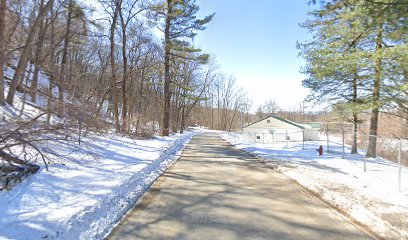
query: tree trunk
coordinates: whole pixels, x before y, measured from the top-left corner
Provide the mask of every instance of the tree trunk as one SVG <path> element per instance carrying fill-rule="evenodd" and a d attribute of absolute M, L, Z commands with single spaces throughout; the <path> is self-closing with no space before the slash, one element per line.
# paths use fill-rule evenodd
<path fill-rule="evenodd" d="M 170 68 L 170 50 L 171 48 L 170 43 L 171 45 L 170 38 L 170 29 L 172 9 L 172 0 L 167 0 L 168 9 L 167 11 L 165 31 L 165 61 L 164 63 L 165 67 L 164 78 L 165 76 L 164 83 L 164 94 L 163 111 L 162 134 L 162 136 L 168 136 L 169 134 L 170 107 L 171 99 L 171 92 L 170 87 L 171 83 Z"/>
<path fill-rule="evenodd" d="M 24 87 L 24 83 L 20 84 L 23 86 L 22 90 L 23 92 L 23 97 L 20 111 L 19 116 L 19 118 L 21 118 L 24 112 L 26 101 L 27 90 L 26 87 Z M 25 79 L 25 86 L 29 86 L 28 85 L 28 82 L 30 78 L 30 76 L 33 71 L 32 67 L 34 66 L 31 63 L 29 72 Z"/>
<path fill-rule="evenodd" d="M 126 50 L 127 42 L 127 37 L 126 32 L 127 24 L 125 24 L 122 13 L 120 10 L 120 16 L 122 31 L 122 53 L 123 67 L 122 88 L 122 131 L 126 131 L 126 127 L 127 123 L 126 121 L 127 115 L 127 103 L 126 88 L 126 84 L 128 72 L 128 62 Z"/>
<path fill-rule="evenodd" d="M 36 101 L 37 90 L 38 80 L 40 69 L 42 56 L 43 44 L 45 37 L 44 31 L 45 25 L 44 21 L 41 21 L 40 28 L 39 26 L 38 42 L 36 46 L 34 63 L 35 65 L 34 73 L 29 92 L 30 93 L 31 101 L 35 103 Z M 41 3 L 41 8 L 43 7 L 44 1 L 42 0 Z"/>
<path fill-rule="evenodd" d="M 214 96 L 212 92 L 211 94 L 211 128 L 213 131 L 214 127 L 214 111 L 213 100 Z"/>
<path fill-rule="evenodd" d="M 228 132 L 231 132 L 232 126 L 233 123 L 236 116 L 236 114 L 238 110 L 239 109 L 234 109 L 234 112 L 231 120 L 229 125 Z"/>
<path fill-rule="evenodd" d="M 180 134 L 183 134 L 184 133 L 185 125 L 186 118 L 185 109 L 185 104 L 183 104 L 181 112 L 181 117 L 180 130 Z"/>
<path fill-rule="evenodd" d="M 141 114 L 144 113 L 145 113 L 145 106 L 142 110 L 142 103 L 145 103 L 146 101 L 146 94 L 144 93 L 145 91 L 144 84 L 146 72 L 147 55 L 146 55 L 144 60 L 144 64 L 142 70 L 140 81 L 139 96 L 137 104 L 137 111 L 138 111 L 136 123 L 136 132 L 137 134 L 139 130 Z M 149 88 L 145 89 L 148 90 L 148 89 Z"/>
<path fill-rule="evenodd" d="M 54 13 L 54 0 L 50 0 L 51 4 L 51 17 L 50 15 L 51 20 L 51 24 L 50 45 L 50 77 L 48 86 L 47 107 L 47 124 L 49 124 L 50 123 L 52 107 L 52 103 L 53 95 L 52 96 L 53 85 L 55 78 L 55 36 Z"/>
<path fill-rule="evenodd" d="M 3 105 L 5 104 L 4 87 L 4 68 L 6 64 L 6 57 L 5 50 L 6 44 L 5 33 L 6 9 L 7 7 L 6 0 L 1 0 L 0 5 L 0 104 Z"/>
<path fill-rule="evenodd" d="M 27 64 L 29 58 L 31 54 L 31 46 L 38 28 L 48 10 L 50 9 L 52 0 L 48 1 L 44 8 L 41 8 L 38 15 L 31 28 L 28 35 L 24 46 L 20 55 L 20 60 L 15 71 L 9 90 L 6 100 L 8 104 L 13 105 L 15 93 L 16 93 L 16 88 L 18 83 L 22 78 L 26 69 Z"/>
<path fill-rule="evenodd" d="M 357 147 L 358 131 L 358 117 L 357 113 L 353 113 L 353 136 L 351 154 L 357 154 Z"/>
<path fill-rule="evenodd" d="M 177 129 L 180 123 L 180 114 L 182 106 L 183 101 L 185 101 L 185 99 L 179 99 L 182 97 L 179 97 L 183 94 L 184 96 L 185 94 L 185 90 L 181 93 L 182 90 L 181 85 L 183 83 L 179 82 L 180 86 L 176 87 L 178 88 L 174 90 L 173 95 L 173 106 L 175 106 L 173 109 L 173 113 L 172 130 L 177 132 Z"/>
<path fill-rule="evenodd" d="M 98 118 L 100 114 L 102 108 L 104 104 L 105 99 L 109 92 L 109 89 L 107 89 L 102 95 L 101 99 L 100 99 L 98 107 L 96 109 L 96 118 Z"/>
<path fill-rule="evenodd" d="M 358 94 L 357 89 L 357 83 L 358 79 L 357 70 L 357 66 L 354 70 L 353 87 L 353 100 L 352 100 L 354 104 L 353 109 L 353 136 L 351 154 L 357 154 L 357 142 L 358 124 L 358 114 L 356 108 Z"/>
<path fill-rule="evenodd" d="M 379 115 L 380 101 L 381 74 L 382 72 L 382 29 L 383 25 L 382 20 L 378 27 L 376 39 L 375 65 L 375 70 L 372 105 L 373 103 L 370 124 L 370 130 L 369 143 L 367 151 L 367 157 L 376 157 L 377 155 L 376 149 L 377 143 L 378 119 Z"/>
<path fill-rule="evenodd" d="M 68 9 L 67 22 L 66 29 L 64 37 L 64 43 L 62 56 L 61 65 L 58 88 L 59 88 L 58 95 L 58 113 L 59 117 L 62 117 L 64 113 L 64 91 L 65 89 L 64 84 L 66 84 L 67 66 L 68 51 L 69 45 L 70 30 L 72 18 L 72 10 L 73 0 L 70 0 L 69 3 Z"/>
<path fill-rule="evenodd" d="M 217 88 L 217 119 L 218 117 L 217 121 L 218 119 L 217 123 L 218 122 L 217 126 L 217 130 L 221 130 L 221 121 L 220 106 L 220 90 L 218 86 Z"/>
<path fill-rule="evenodd" d="M 34 104 L 36 102 L 37 88 L 39 75 L 40 69 L 41 68 L 37 65 L 38 63 L 39 62 L 35 61 L 35 65 L 34 70 L 33 77 L 30 88 L 29 92 L 30 98 L 31 96 L 31 100 Z"/>
<path fill-rule="evenodd" d="M 115 32 L 118 14 L 118 10 L 119 10 L 117 6 L 115 6 L 110 33 L 110 56 L 112 75 L 111 83 L 111 87 L 113 102 L 113 106 L 114 124 L 117 132 L 121 131 L 120 130 L 119 118 L 118 103 L 118 99 L 116 85 L 117 80 L 115 62 Z"/>

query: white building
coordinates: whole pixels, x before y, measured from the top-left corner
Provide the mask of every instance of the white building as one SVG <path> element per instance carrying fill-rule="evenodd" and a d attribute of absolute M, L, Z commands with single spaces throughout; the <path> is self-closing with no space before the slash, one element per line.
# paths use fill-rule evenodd
<path fill-rule="evenodd" d="M 290 141 L 312 141 L 319 140 L 319 129 L 318 125 L 313 126 L 308 124 L 299 124 L 277 116 L 271 116 L 264 119 L 250 124 L 243 128 L 243 133 L 244 141 L 251 142 L 268 143 Z"/>

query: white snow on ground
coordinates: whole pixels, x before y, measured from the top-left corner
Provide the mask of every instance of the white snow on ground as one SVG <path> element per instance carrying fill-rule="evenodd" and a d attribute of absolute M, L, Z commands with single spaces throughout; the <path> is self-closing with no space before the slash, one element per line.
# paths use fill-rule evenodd
<path fill-rule="evenodd" d="M 59 156 L 48 155 L 52 162 L 49 166 L 48 172 L 42 164 L 40 170 L 7 192 L 0 192 L 0 239 L 101 239 L 106 236 L 128 211 L 134 207 L 138 199 L 161 174 L 171 164 L 178 158 L 184 145 L 197 133 L 188 132 L 182 135 L 173 135 L 169 137 L 158 137 L 148 140 L 135 140 L 129 137 L 113 133 L 104 136 L 91 134 L 81 139 L 81 145 L 76 141 L 57 141 L 45 143 L 47 147 Z M 17 93 L 14 107 L 6 106 L 0 106 L 1 118 L 4 114 L 5 120 L 18 116 L 22 102 L 22 95 Z M 40 111 L 31 105 L 26 105 L 22 118 L 31 118 L 38 115 Z M 194 132 L 201 132 L 198 128 Z"/>
<path fill-rule="evenodd" d="M 90 136 L 83 139 L 81 146 L 73 143 L 59 142 L 54 142 L 51 148 L 63 157 L 54 160 L 54 164 L 49 165 L 49 172 L 43 167 L 36 173 L 8 192 L 0 192 L 0 239 L 101 239 L 108 234 L 125 213 L 133 208 L 138 199 L 165 169 L 179 157 L 181 150 L 194 134 L 190 132 L 182 135 L 174 135 L 170 137 L 156 137 L 150 140 L 135 140 L 117 135 L 103 136 Z"/>
<path fill-rule="evenodd" d="M 26 179 L 9 191 L 0 192 L 0 239 L 103 239 L 136 204 L 138 200 L 157 178 L 179 157 L 184 146 L 194 135 L 199 133 L 203 129 L 195 128 L 184 134 L 178 134 L 167 137 L 157 137 L 147 140 L 137 140 L 113 132 L 108 135 L 89 134 L 81 139 L 81 145 L 76 141 L 55 141 L 46 143 L 46 148 L 52 151 L 57 155 L 49 155 L 51 162 L 48 172 L 42 162 L 37 162 L 41 167 L 39 171 Z M 3 119 L 9 120 L 19 115 L 23 100 L 23 94 L 16 92 L 14 107 L 8 106 L 0 106 L 0 125 L 8 124 Z M 26 104 L 22 118 L 29 119 L 38 115 L 41 111 L 35 106 L 47 106 L 45 97 L 38 96 L 36 103 Z M 40 74 L 39 87 L 46 89 L 48 85 L 48 77 Z M 6 75 L 12 77 L 14 70 L 7 68 Z M 53 95 L 58 95 L 58 89 L 53 87 Z M 5 85 L 5 93 L 9 87 Z"/>
<path fill-rule="evenodd" d="M 222 133 L 220 136 L 238 148 L 257 156 L 269 166 L 274 168 L 291 178 L 318 195 L 323 199 L 345 212 L 353 219 L 368 227 L 380 236 L 386 239 L 408 239 L 408 168 L 402 166 L 401 193 L 398 189 L 398 164 L 381 158 L 366 159 L 366 173 L 364 169 L 364 156 L 363 152 L 357 155 L 349 154 L 350 148 L 346 147 L 345 159 L 342 158 L 342 146 L 331 147 L 331 153 L 318 156 L 316 149 L 325 142 L 306 142 L 304 148 L 302 142 L 292 143 L 269 144 L 251 143 L 244 143 L 239 134 L 229 133 Z"/>

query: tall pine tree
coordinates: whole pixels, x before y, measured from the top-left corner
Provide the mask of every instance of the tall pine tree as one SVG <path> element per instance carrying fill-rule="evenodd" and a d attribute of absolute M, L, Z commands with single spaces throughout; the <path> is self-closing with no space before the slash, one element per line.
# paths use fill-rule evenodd
<path fill-rule="evenodd" d="M 395 68 L 402 65 L 396 63 L 396 59 L 402 59 L 400 51 L 407 47 L 403 40 L 403 30 L 406 26 L 407 13 L 406 2 L 398 0 L 389 0 L 380 2 L 360 0 L 331 0 L 327 1 L 321 1 L 317 10 L 312 12 L 312 20 L 307 21 L 304 26 L 310 29 L 314 36 L 313 41 L 298 45 L 307 62 L 304 72 L 308 77 L 303 84 L 312 90 L 312 98 L 322 101 L 327 100 L 334 104 L 341 103 L 343 107 L 349 108 L 353 116 L 354 130 L 357 134 L 358 112 L 366 109 L 371 111 L 369 143 L 367 153 L 367 157 L 375 157 L 378 127 L 378 119 L 380 110 L 391 110 L 385 107 L 395 105 L 395 99 L 390 96 L 390 89 L 396 89 L 392 79 L 403 79 L 403 77 L 397 77 Z M 353 153 L 358 149 L 353 146 Z M 402 55 L 406 55 L 408 51 L 404 51 Z M 354 140 L 356 144 L 356 135 Z"/>
<path fill-rule="evenodd" d="M 358 114 L 367 107 L 364 102 L 368 95 L 369 91 L 366 86 L 367 84 L 367 74 L 365 71 L 369 62 L 363 49 L 366 43 L 366 39 L 361 36 L 361 25 L 358 17 L 354 13 L 355 6 L 352 1 L 335 0 L 321 3 L 320 8 L 310 13 L 312 19 L 305 22 L 302 26 L 308 29 L 313 33 L 313 38 L 311 41 L 298 45 L 301 55 L 306 59 L 307 63 L 306 67 L 301 71 L 309 77 L 303 81 L 303 85 L 313 91 L 308 100 L 313 100 L 318 102 L 327 101 L 331 104 L 337 106 L 336 109 L 342 109 L 342 113 L 348 115 L 343 117 L 353 124 L 354 135 L 353 140 L 352 153 L 357 153 L 357 132 L 359 121 Z"/>
<path fill-rule="evenodd" d="M 212 20 L 214 14 L 209 15 L 203 19 L 197 19 L 196 15 L 199 10 L 199 7 L 194 0 L 165 0 L 167 1 L 162 1 L 151 8 L 156 19 L 160 26 L 159 28 L 164 32 L 164 47 L 165 51 L 164 58 L 164 90 L 163 113 L 161 132 L 162 136 L 168 136 L 170 131 L 170 115 L 172 75 L 171 74 L 171 58 L 183 58 L 185 54 L 179 54 L 183 52 L 199 52 L 200 50 L 193 47 L 190 40 L 196 36 L 196 31 L 205 29 L 205 25 Z M 209 57 L 206 55 L 201 55 L 195 58 L 200 61 L 204 58 Z"/>

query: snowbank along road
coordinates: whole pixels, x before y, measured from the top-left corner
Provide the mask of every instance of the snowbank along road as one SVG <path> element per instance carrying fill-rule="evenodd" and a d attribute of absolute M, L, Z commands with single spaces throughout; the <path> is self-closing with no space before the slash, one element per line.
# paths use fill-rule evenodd
<path fill-rule="evenodd" d="M 369 235 L 332 209 L 329 208 L 320 201 L 306 193 L 303 189 L 281 174 L 264 166 L 255 159 L 245 153 L 230 146 L 213 133 L 206 133 L 194 137 L 186 147 L 180 159 L 159 178 L 145 195 L 139 204 L 110 235 L 107 239 L 288 239 L 372 239 Z"/>

